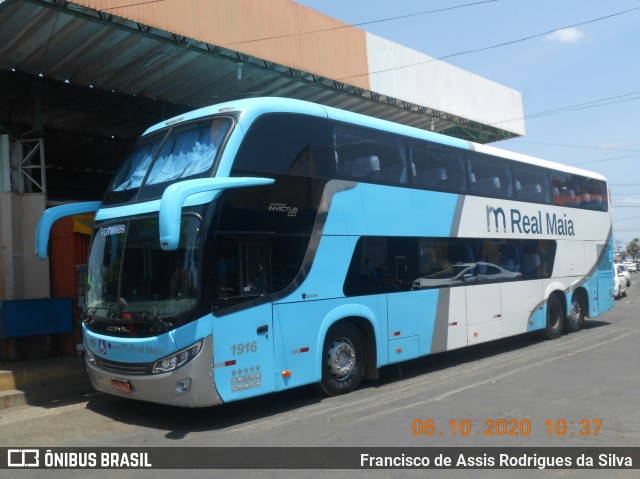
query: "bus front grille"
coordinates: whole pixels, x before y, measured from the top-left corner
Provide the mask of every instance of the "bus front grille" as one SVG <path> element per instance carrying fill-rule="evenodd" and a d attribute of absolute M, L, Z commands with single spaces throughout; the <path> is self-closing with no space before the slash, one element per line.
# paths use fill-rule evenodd
<path fill-rule="evenodd" d="M 152 374 L 153 366 L 154 363 L 125 363 L 113 361 L 102 358 L 95 357 L 96 365 L 100 368 L 107 371 L 127 375 L 147 375 Z"/>

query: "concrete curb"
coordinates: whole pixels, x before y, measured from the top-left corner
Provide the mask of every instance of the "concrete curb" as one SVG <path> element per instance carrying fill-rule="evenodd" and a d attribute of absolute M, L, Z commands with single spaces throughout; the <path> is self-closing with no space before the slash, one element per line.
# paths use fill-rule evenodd
<path fill-rule="evenodd" d="M 42 404 L 53 401 L 60 401 L 72 395 L 93 391 L 85 369 L 84 356 L 68 357 L 48 358 L 28 361 L 10 362 L 0 365 L 0 409 L 27 404 Z"/>

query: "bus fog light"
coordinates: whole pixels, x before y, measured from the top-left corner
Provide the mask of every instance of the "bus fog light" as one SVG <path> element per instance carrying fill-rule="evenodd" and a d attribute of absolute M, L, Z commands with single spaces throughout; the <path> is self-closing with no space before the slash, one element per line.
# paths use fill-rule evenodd
<path fill-rule="evenodd" d="M 172 355 L 159 360 L 154 364 L 153 371 L 154 374 L 164 373 L 172 371 L 182 366 L 195 358 L 202 348 L 202 341 L 200 341 L 191 346 Z"/>
<path fill-rule="evenodd" d="M 187 378 L 180 381 L 176 382 L 176 391 L 179 393 L 184 393 L 190 390 L 191 382 L 191 378 Z"/>

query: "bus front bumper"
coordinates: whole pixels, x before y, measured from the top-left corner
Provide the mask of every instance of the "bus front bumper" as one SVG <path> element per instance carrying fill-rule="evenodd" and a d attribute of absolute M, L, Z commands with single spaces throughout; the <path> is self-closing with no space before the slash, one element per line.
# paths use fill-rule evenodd
<path fill-rule="evenodd" d="M 223 403 L 215 387 L 213 367 L 212 335 L 203 339 L 202 348 L 196 357 L 182 366 L 170 372 L 157 374 L 125 374 L 102 368 L 91 355 L 86 355 L 86 367 L 91 383 L 96 390 L 121 397 L 163 404 L 186 407 L 200 407 L 218 405 Z"/>

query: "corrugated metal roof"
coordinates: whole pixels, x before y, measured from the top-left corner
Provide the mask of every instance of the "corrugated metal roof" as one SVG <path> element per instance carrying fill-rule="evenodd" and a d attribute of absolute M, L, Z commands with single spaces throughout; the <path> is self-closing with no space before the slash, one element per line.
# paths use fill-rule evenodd
<path fill-rule="evenodd" d="M 463 118 L 431 110 L 428 106 L 416 105 L 267 61 L 231 50 L 162 31 L 72 3 L 49 0 L 9 0 L 0 7 L 0 68 L 69 81 L 73 85 L 79 85 L 152 99 L 161 98 L 168 102 L 195 108 L 222 101 L 251 96 L 284 96 L 312 101 L 441 132 L 454 125 L 468 126 L 472 130 L 482 130 L 475 140 L 488 141 L 514 135 L 496 128 L 471 123 Z"/>
<path fill-rule="evenodd" d="M 455 136 L 483 143 L 513 137 L 514 133 L 375 92 L 255 56 L 236 50 L 196 40 L 74 3 L 58 0 L 6 0 L 0 4 L 0 132 L 7 132 L 14 136 L 44 136 L 46 140 L 49 192 L 51 197 L 61 197 L 74 190 L 84 197 L 87 182 L 94 185 L 92 197 L 96 197 L 130 142 L 149 125 L 191 109 L 239 98 L 262 96 L 281 96 L 311 101 L 425 129 L 444 132 L 455 127 Z M 300 43 L 291 48 L 299 55 L 308 40 L 291 38 L 286 40 Z M 86 178 L 91 172 L 103 176 Z"/>

